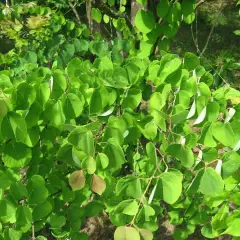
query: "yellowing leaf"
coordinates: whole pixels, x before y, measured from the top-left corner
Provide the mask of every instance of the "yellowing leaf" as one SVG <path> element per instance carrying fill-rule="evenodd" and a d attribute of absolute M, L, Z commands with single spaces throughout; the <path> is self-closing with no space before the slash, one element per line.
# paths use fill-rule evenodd
<path fill-rule="evenodd" d="M 233 105 L 237 105 L 240 104 L 240 97 L 239 96 L 233 97 L 235 96 L 233 96 L 229 97 L 230 100 Z"/>
<path fill-rule="evenodd" d="M 69 179 L 69 183 L 73 190 L 74 191 L 76 191 L 82 189 L 85 185 L 85 178 L 84 174 L 82 170 L 78 170 L 78 171 L 73 172 L 71 175 Z"/>
<path fill-rule="evenodd" d="M 92 179 L 91 190 L 94 192 L 100 194 L 98 195 L 103 195 L 101 194 L 105 191 L 106 187 L 106 184 L 104 180 L 100 177 L 95 174 L 94 174 Z"/>
<path fill-rule="evenodd" d="M 229 234 L 233 236 L 240 237 L 240 227 L 239 229 L 240 223 L 240 219 L 238 218 L 236 219 L 235 219 L 228 224 L 228 227 L 226 231 L 221 234 Z"/>
<path fill-rule="evenodd" d="M 6 104 L 4 100 L 0 100 L 0 120 L 2 118 L 7 114 L 8 110 L 7 104 Z"/>
<path fill-rule="evenodd" d="M 138 211 L 138 204 L 136 200 L 131 200 L 124 208 L 122 212 L 123 214 L 130 215 L 134 216 Z"/>
<path fill-rule="evenodd" d="M 89 156 L 85 158 L 84 158 L 82 162 L 82 168 L 86 169 L 88 173 L 89 174 L 93 174 L 96 170 L 96 163 L 93 157 Z"/>
<path fill-rule="evenodd" d="M 140 240 L 140 236 L 138 232 L 135 228 L 122 226 L 117 228 L 114 234 L 114 240 Z"/>
<path fill-rule="evenodd" d="M 150 230 L 144 229 L 139 229 L 140 234 L 143 239 L 144 240 L 152 240 L 153 239 L 153 235 L 152 232 L 148 231 Z"/>
<path fill-rule="evenodd" d="M 31 16 L 31 17 L 27 19 L 27 27 L 31 29 L 35 29 L 40 28 L 47 25 L 48 23 L 48 19 L 46 17 L 38 16 Z"/>

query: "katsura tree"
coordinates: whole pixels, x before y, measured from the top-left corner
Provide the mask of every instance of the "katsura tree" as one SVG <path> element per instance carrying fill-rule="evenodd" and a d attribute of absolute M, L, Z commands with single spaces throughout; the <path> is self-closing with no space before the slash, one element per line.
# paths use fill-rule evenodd
<path fill-rule="evenodd" d="M 95 216 L 101 217 L 106 216 L 115 227 L 113 240 L 146 240 L 157 239 L 156 233 L 163 219 L 175 226 L 173 234 L 174 240 L 186 239 L 197 230 L 206 238 L 214 238 L 229 234 L 236 240 L 240 237 L 240 196 L 239 192 L 240 142 L 240 92 L 226 84 L 217 89 L 212 88 L 214 77 L 200 63 L 201 58 L 187 51 L 182 58 L 160 47 L 167 43 L 168 33 L 175 32 L 174 26 L 179 26 L 181 21 L 192 21 L 195 5 L 194 1 L 172 2 L 161 0 L 158 4 L 157 12 L 162 21 L 158 20 L 151 11 L 140 9 L 136 15 L 132 37 L 118 38 L 110 42 L 96 36 L 85 34 L 91 32 L 87 25 L 77 37 L 69 29 L 65 31 L 70 35 L 57 48 L 45 46 L 39 56 L 41 42 L 30 50 L 21 48 L 15 50 L 14 58 L 10 63 L 4 62 L 4 69 L 0 71 L 0 150 L 1 154 L 0 177 L 0 239 L 14 240 L 29 239 L 48 239 L 51 235 L 57 239 L 88 239 L 87 234 L 83 231 L 84 225 L 88 218 Z M 56 38 L 63 35 L 51 32 L 48 44 Z M 55 27 L 50 24 L 45 30 Z M 60 24 L 64 28 L 68 25 Z"/>

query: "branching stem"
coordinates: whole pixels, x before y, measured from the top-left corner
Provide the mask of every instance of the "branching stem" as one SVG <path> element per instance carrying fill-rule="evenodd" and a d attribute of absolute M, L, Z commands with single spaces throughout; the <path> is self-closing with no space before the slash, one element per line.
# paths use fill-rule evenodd
<path fill-rule="evenodd" d="M 150 186 L 151 186 L 152 180 L 155 178 L 159 178 L 161 176 L 157 176 L 157 177 L 154 175 L 157 173 L 159 165 L 163 162 L 167 167 L 168 167 L 164 159 L 164 157 L 163 157 L 160 162 L 159 162 L 157 167 L 155 169 L 151 177 L 146 179 L 147 180 L 149 181 L 146 187 L 144 192 L 141 197 L 138 205 L 138 211 L 133 218 L 129 225 L 131 226 L 135 226 L 134 224 L 137 216 L 138 216 L 140 206 L 144 204 L 143 203 L 145 196 L 146 195 L 148 191 Z M 161 153 L 160 153 L 161 155 L 162 157 L 163 155 Z M 158 152 L 160 152 L 159 150 L 158 150 L 157 148 Z"/>
<path fill-rule="evenodd" d="M 81 24 L 80 16 L 79 15 L 75 7 L 76 3 L 74 6 L 71 1 L 72 0 L 69 0 L 69 4 L 77 19 L 77 23 L 80 24 Z"/>
<path fill-rule="evenodd" d="M 33 240 L 37 239 L 35 237 L 35 231 L 34 224 L 32 224 L 32 240 Z"/>

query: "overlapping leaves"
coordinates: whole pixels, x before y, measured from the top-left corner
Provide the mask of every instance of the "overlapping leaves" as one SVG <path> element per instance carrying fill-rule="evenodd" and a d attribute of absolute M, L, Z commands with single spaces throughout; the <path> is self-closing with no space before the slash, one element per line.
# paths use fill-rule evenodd
<path fill-rule="evenodd" d="M 197 226 L 202 226 L 202 234 L 206 237 L 225 234 L 240 235 L 236 228 L 239 216 L 237 207 L 234 212 L 228 206 L 233 202 L 239 207 L 238 185 L 240 181 L 238 173 L 240 167 L 239 152 L 239 123 L 240 109 L 237 104 L 227 109 L 231 97 L 240 95 L 239 91 L 229 88 L 214 90 L 206 79 L 206 75 L 210 74 L 203 68 L 199 71 L 199 58 L 192 54 L 186 53 L 183 60 L 174 54 L 166 54 L 159 60 L 152 61 L 136 54 L 119 63 L 110 55 L 95 59 L 94 63 L 78 58 L 71 59 L 64 70 L 56 66 L 51 69 L 33 67 L 26 78 L 18 72 L 1 74 L 0 117 L 0 132 L 2 165 L 0 169 L 0 217 L 4 230 L 2 237 L 14 236 L 17 240 L 21 235 L 29 236 L 33 224 L 37 233 L 45 226 L 51 226 L 51 233 L 58 238 L 78 237 L 83 239 L 87 236 L 78 232 L 85 217 L 101 215 L 103 211 L 117 228 L 114 234 L 115 239 L 154 239 L 154 235 L 158 228 L 158 217 L 165 211 L 171 223 L 177 226 L 173 236 L 177 239 L 179 233 L 178 225 L 189 222 L 181 236 L 189 236 Z M 171 5 L 164 1 L 159 2 L 158 14 L 172 23 L 179 20 L 176 13 L 180 11 L 179 4 Z M 149 33 L 154 26 L 146 25 L 143 19 L 151 17 L 148 12 L 142 10 L 137 19 L 136 27 L 145 34 Z M 182 9 L 185 21 L 190 21 L 193 16 L 189 15 L 186 6 Z M 224 210 L 221 217 L 217 212 L 218 208 Z M 97 50 L 99 46 L 95 43 L 90 47 Z M 6 228 L 7 224 L 12 224 L 12 228 Z M 16 81 L 19 74 L 21 79 Z"/>

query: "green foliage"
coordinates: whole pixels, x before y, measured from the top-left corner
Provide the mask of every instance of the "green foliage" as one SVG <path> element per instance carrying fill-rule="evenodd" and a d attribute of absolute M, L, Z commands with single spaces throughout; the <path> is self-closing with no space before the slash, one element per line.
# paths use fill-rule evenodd
<path fill-rule="evenodd" d="M 46 231 L 57 239 L 88 239 L 87 234 L 81 232 L 84 222 L 90 217 L 106 215 L 115 226 L 114 239 L 155 240 L 160 217 L 169 221 L 175 228 L 173 235 L 174 239 L 187 239 L 197 228 L 201 228 L 202 235 L 207 238 L 214 238 L 227 234 L 239 237 L 239 215 L 240 122 L 239 91 L 229 86 L 224 86 L 217 89 L 213 88 L 213 75 L 200 65 L 200 58 L 192 53 L 186 52 L 182 60 L 177 54 L 167 53 L 170 39 L 174 37 L 182 20 L 190 24 L 194 19 L 195 1 L 185 0 L 181 3 L 159 0 L 155 15 L 149 10 L 140 9 L 135 16 L 135 28 L 130 27 L 125 18 L 114 18 L 95 6 L 91 10 L 92 19 L 100 24 L 112 24 L 116 30 L 122 32 L 123 37 L 109 42 L 105 41 L 98 35 L 94 36 L 85 24 L 77 24 L 49 8 L 35 5 L 22 10 L 20 16 L 27 16 L 26 24 L 15 21 L 13 31 L 3 33 L 16 39 L 15 53 L 17 60 L 13 56 L 9 62 L 3 61 L 8 67 L 0 72 L 0 143 L 2 163 L 0 167 L 0 239 L 27 239 L 34 235 L 39 239 L 47 239 L 43 236 Z M 31 46 L 30 39 L 21 39 L 22 33 L 27 26 L 27 35 L 32 34 L 36 39 Z M 65 1 L 61 1 L 56 7 L 63 8 L 67 6 Z M 3 19 L 17 16 L 4 14 Z M 112 6 L 116 3 L 109 0 L 108 5 Z M 119 8 L 119 12 L 123 12 L 124 8 Z M 122 7 L 127 4 L 122 0 Z M 161 19 L 155 19 L 157 14 Z M 14 8 L 21 8 L 20 4 Z"/>
<path fill-rule="evenodd" d="M 17 223 L 11 230 L 16 232 L 3 234 L 30 234 L 32 224 L 36 225 L 37 232 L 49 222 L 53 236 L 68 236 L 81 227 L 68 212 L 64 204 L 68 202 L 68 209 L 77 208 L 94 202 L 86 203 L 91 199 L 97 200 L 105 209 L 101 208 L 97 213 L 104 211 L 109 214 L 111 222 L 118 227 L 114 235 L 117 240 L 125 234 L 125 239 L 136 238 L 153 239 L 153 234 L 157 229 L 157 218 L 164 208 L 163 202 L 167 203 L 172 224 L 178 225 L 189 222 L 195 226 L 203 224 L 203 235 L 206 236 L 207 222 L 198 218 L 199 206 L 207 210 L 202 210 L 204 215 L 212 220 L 211 230 L 214 237 L 227 233 L 237 236 L 235 229 L 237 222 L 237 215 L 229 210 L 228 223 L 220 228 L 215 223 L 218 205 L 213 204 L 217 195 L 222 194 L 229 196 L 237 194 L 239 181 L 236 174 L 239 170 L 239 107 L 235 105 L 230 112 L 226 110 L 228 98 L 240 95 L 238 91 L 231 88 L 220 88 L 214 91 L 196 75 L 196 70 L 199 66 L 199 60 L 195 55 L 187 53 L 182 61 L 177 55 L 167 54 L 158 61 L 151 62 L 148 58 L 129 56 L 121 64 L 114 62 L 113 57 L 96 58 L 94 63 L 78 58 L 71 60 L 66 69 L 44 69 L 46 75 L 36 78 L 37 82 L 31 79 L 40 71 L 38 66 L 29 71 L 27 78 L 14 67 L 9 76 L 11 84 L 1 88 L 4 93 L 1 100 L 3 112 L 1 122 L 2 159 L 3 163 L 1 170 L 2 188 L 5 192 L 0 204 L 2 224 Z M 183 221 L 176 220 L 175 213 L 181 220 L 183 208 L 187 212 Z M 81 222 L 89 214 L 82 209 L 83 213 L 78 217 Z M 224 201 L 230 204 L 231 198 L 225 196 Z M 87 72 L 80 71 L 79 66 L 85 66 Z M 15 83 L 14 79 L 21 76 L 22 81 Z M 149 74 L 156 76 L 150 80 Z M 238 203 L 237 195 L 233 201 Z M 114 195 L 118 198 L 117 204 Z"/>

